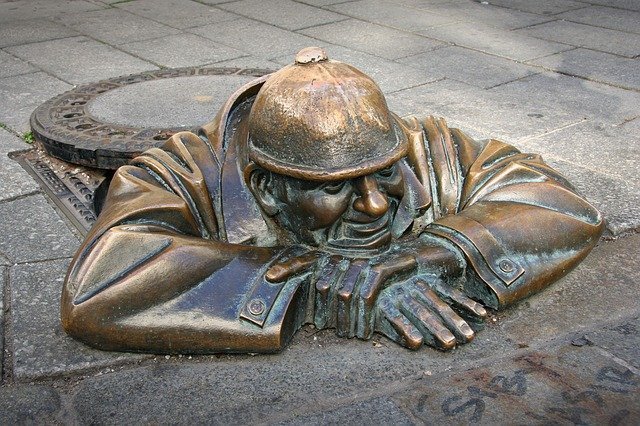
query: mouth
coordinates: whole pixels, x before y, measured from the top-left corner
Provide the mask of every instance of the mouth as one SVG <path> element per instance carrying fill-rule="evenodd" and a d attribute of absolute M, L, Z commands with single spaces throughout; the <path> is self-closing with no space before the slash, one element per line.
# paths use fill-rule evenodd
<path fill-rule="evenodd" d="M 389 245 L 391 241 L 391 233 L 392 213 L 396 208 L 390 208 L 380 217 L 375 219 L 361 213 L 351 211 L 343 217 L 330 229 L 327 242 L 329 247 L 341 251 L 359 251 L 378 250 Z"/>

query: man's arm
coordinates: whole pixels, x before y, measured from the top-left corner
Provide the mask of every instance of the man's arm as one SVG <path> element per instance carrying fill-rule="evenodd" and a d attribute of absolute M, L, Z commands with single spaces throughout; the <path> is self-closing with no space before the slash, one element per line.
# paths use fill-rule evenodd
<path fill-rule="evenodd" d="M 451 241 L 463 253 L 468 263 L 469 278 L 465 286 L 466 293 L 493 308 L 498 309 L 514 303 L 544 288 L 566 274 L 582 260 L 596 244 L 605 226 L 599 212 L 583 199 L 561 175 L 544 163 L 539 155 L 520 153 L 516 148 L 496 140 L 475 141 L 457 129 L 449 129 L 443 120 L 430 117 L 421 122 L 421 134 L 426 136 L 425 145 L 435 169 L 430 182 L 435 204 L 433 223 L 425 231 Z"/>
<path fill-rule="evenodd" d="M 281 250 L 231 244 L 218 240 L 218 222 L 214 207 L 217 202 L 219 163 L 206 144 L 193 133 L 175 134 L 161 149 L 152 149 L 117 171 L 112 181 L 103 211 L 73 260 L 66 278 L 62 296 L 62 320 L 65 330 L 73 336 L 102 349 L 166 352 L 190 351 L 195 352 L 231 351 L 246 352 L 267 352 L 281 349 L 302 321 L 295 316 L 302 296 L 301 277 L 274 285 L 265 285 L 263 276 L 267 267 L 287 253 Z"/>

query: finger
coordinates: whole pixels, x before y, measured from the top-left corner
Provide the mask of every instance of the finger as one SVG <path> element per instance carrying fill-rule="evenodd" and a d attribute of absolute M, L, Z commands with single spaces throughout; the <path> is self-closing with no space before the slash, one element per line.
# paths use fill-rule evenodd
<path fill-rule="evenodd" d="M 319 255 L 314 252 L 294 257 L 285 261 L 272 265 L 268 270 L 265 275 L 266 280 L 270 282 L 278 282 L 283 281 L 305 269 L 314 263 L 317 259 Z"/>
<path fill-rule="evenodd" d="M 467 319 L 471 318 L 476 321 L 483 320 L 487 317 L 487 311 L 482 305 L 465 295 L 462 291 L 447 285 L 442 282 L 437 282 L 432 286 L 436 293 L 446 301 L 451 302 L 451 306 L 455 309 Z"/>
<path fill-rule="evenodd" d="M 423 281 L 416 281 L 415 286 L 419 291 L 416 295 L 433 311 L 438 314 L 445 325 L 455 335 L 458 342 L 463 343 L 469 342 L 474 339 L 475 334 L 469 325 Z"/>
<path fill-rule="evenodd" d="M 446 350 L 454 349 L 456 342 L 456 338 L 435 313 L 423 305 L 419 303 L 409 295 L 407 295 L 402 299 L 401 310 L 408 318 L 412 319 L 414 324 L 422 333 L 428 344 L 435 347 Z"/>
<path fill-rule="evenodd" d="M 355 289 L 364 269 L 367 265 L 367 262 L 363 260 L 353 260 L 342 278 L 342 286 L 338 289 L 337 305 L 336 328 L 336 334 L 341 337 L 354 337 L 355 333 L 355 329 L 356 317 L 355 319 L 356 310 L 353 304 L 353 294 Z"/>
<path fill-rule="evenodd" d="M 408 271 L 416 266 L 416 262 L 413 256 L 407 256 L 409 255 L 389 260 L 384 263 L 373 266 L 365 279 L 359 289 L 358 312 L 358 321 L 356 333 L 359 338 L 368 339 L 372 336 L 374 327 L 374 319 L 372 313 L 374 305 L 378 295 L 388 278 L 397 273 Z"/>
<path fill-rule="evenodd" d="M 381 318 L 380 331 L 389 338 L 406 347 L 413 350 L 417 350 L 423 345 L 424 339 L 423 335 L 418 328 L 414 325 L 394 306 L 392 302 L 387 300 L 380 305 L 380 312 Z"/>
<path fill-rule="evenodd" d="M 330 320 L 333 316 L 334 307 L 332 287 L 335 293 L 335 284 L 343 271 L 340 267 L 341 258 L 337 256 L 331 256 L 328 260 L 326 264 L 318 271 L 318 279 L 315 285 L 315 301 L 314 324 L 319 330 L 331 326 Z"/>

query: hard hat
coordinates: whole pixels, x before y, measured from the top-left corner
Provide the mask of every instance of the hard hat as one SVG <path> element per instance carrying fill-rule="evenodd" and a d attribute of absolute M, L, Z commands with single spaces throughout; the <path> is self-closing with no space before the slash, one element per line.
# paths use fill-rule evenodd
<path fill-rule="evenodd" d="M 322 48 L 313 47 L 304 49 L 297 54 L 295 62 L 270 75 L 257 94 L 249 118 L 249 158 L 265 169 L 281 174 L 307 180 L 338 180 L 349 179 L 369 174 L 393 164 L 406 155 L 407 141 L 398 118 L 388 110 L 386 101 L 380 89 L 372 79 L 350 65 L 329 59 Z"/>

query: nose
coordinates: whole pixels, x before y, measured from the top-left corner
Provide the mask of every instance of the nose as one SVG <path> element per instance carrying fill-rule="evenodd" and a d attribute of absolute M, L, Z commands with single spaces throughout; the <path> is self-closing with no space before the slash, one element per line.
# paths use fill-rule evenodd
<path fill-rule="evenodd" d="M 379 190 L 377 179 L 373 176 L 369 175 L 363 177 L 357 178 L 355 184 L 356 189 L 360 196 L 355 200 L 353 206 L 355 210 L 366 214 L 372 217 L 380 217 L 388 210 L 389 206 L 388 198 Z"/>

